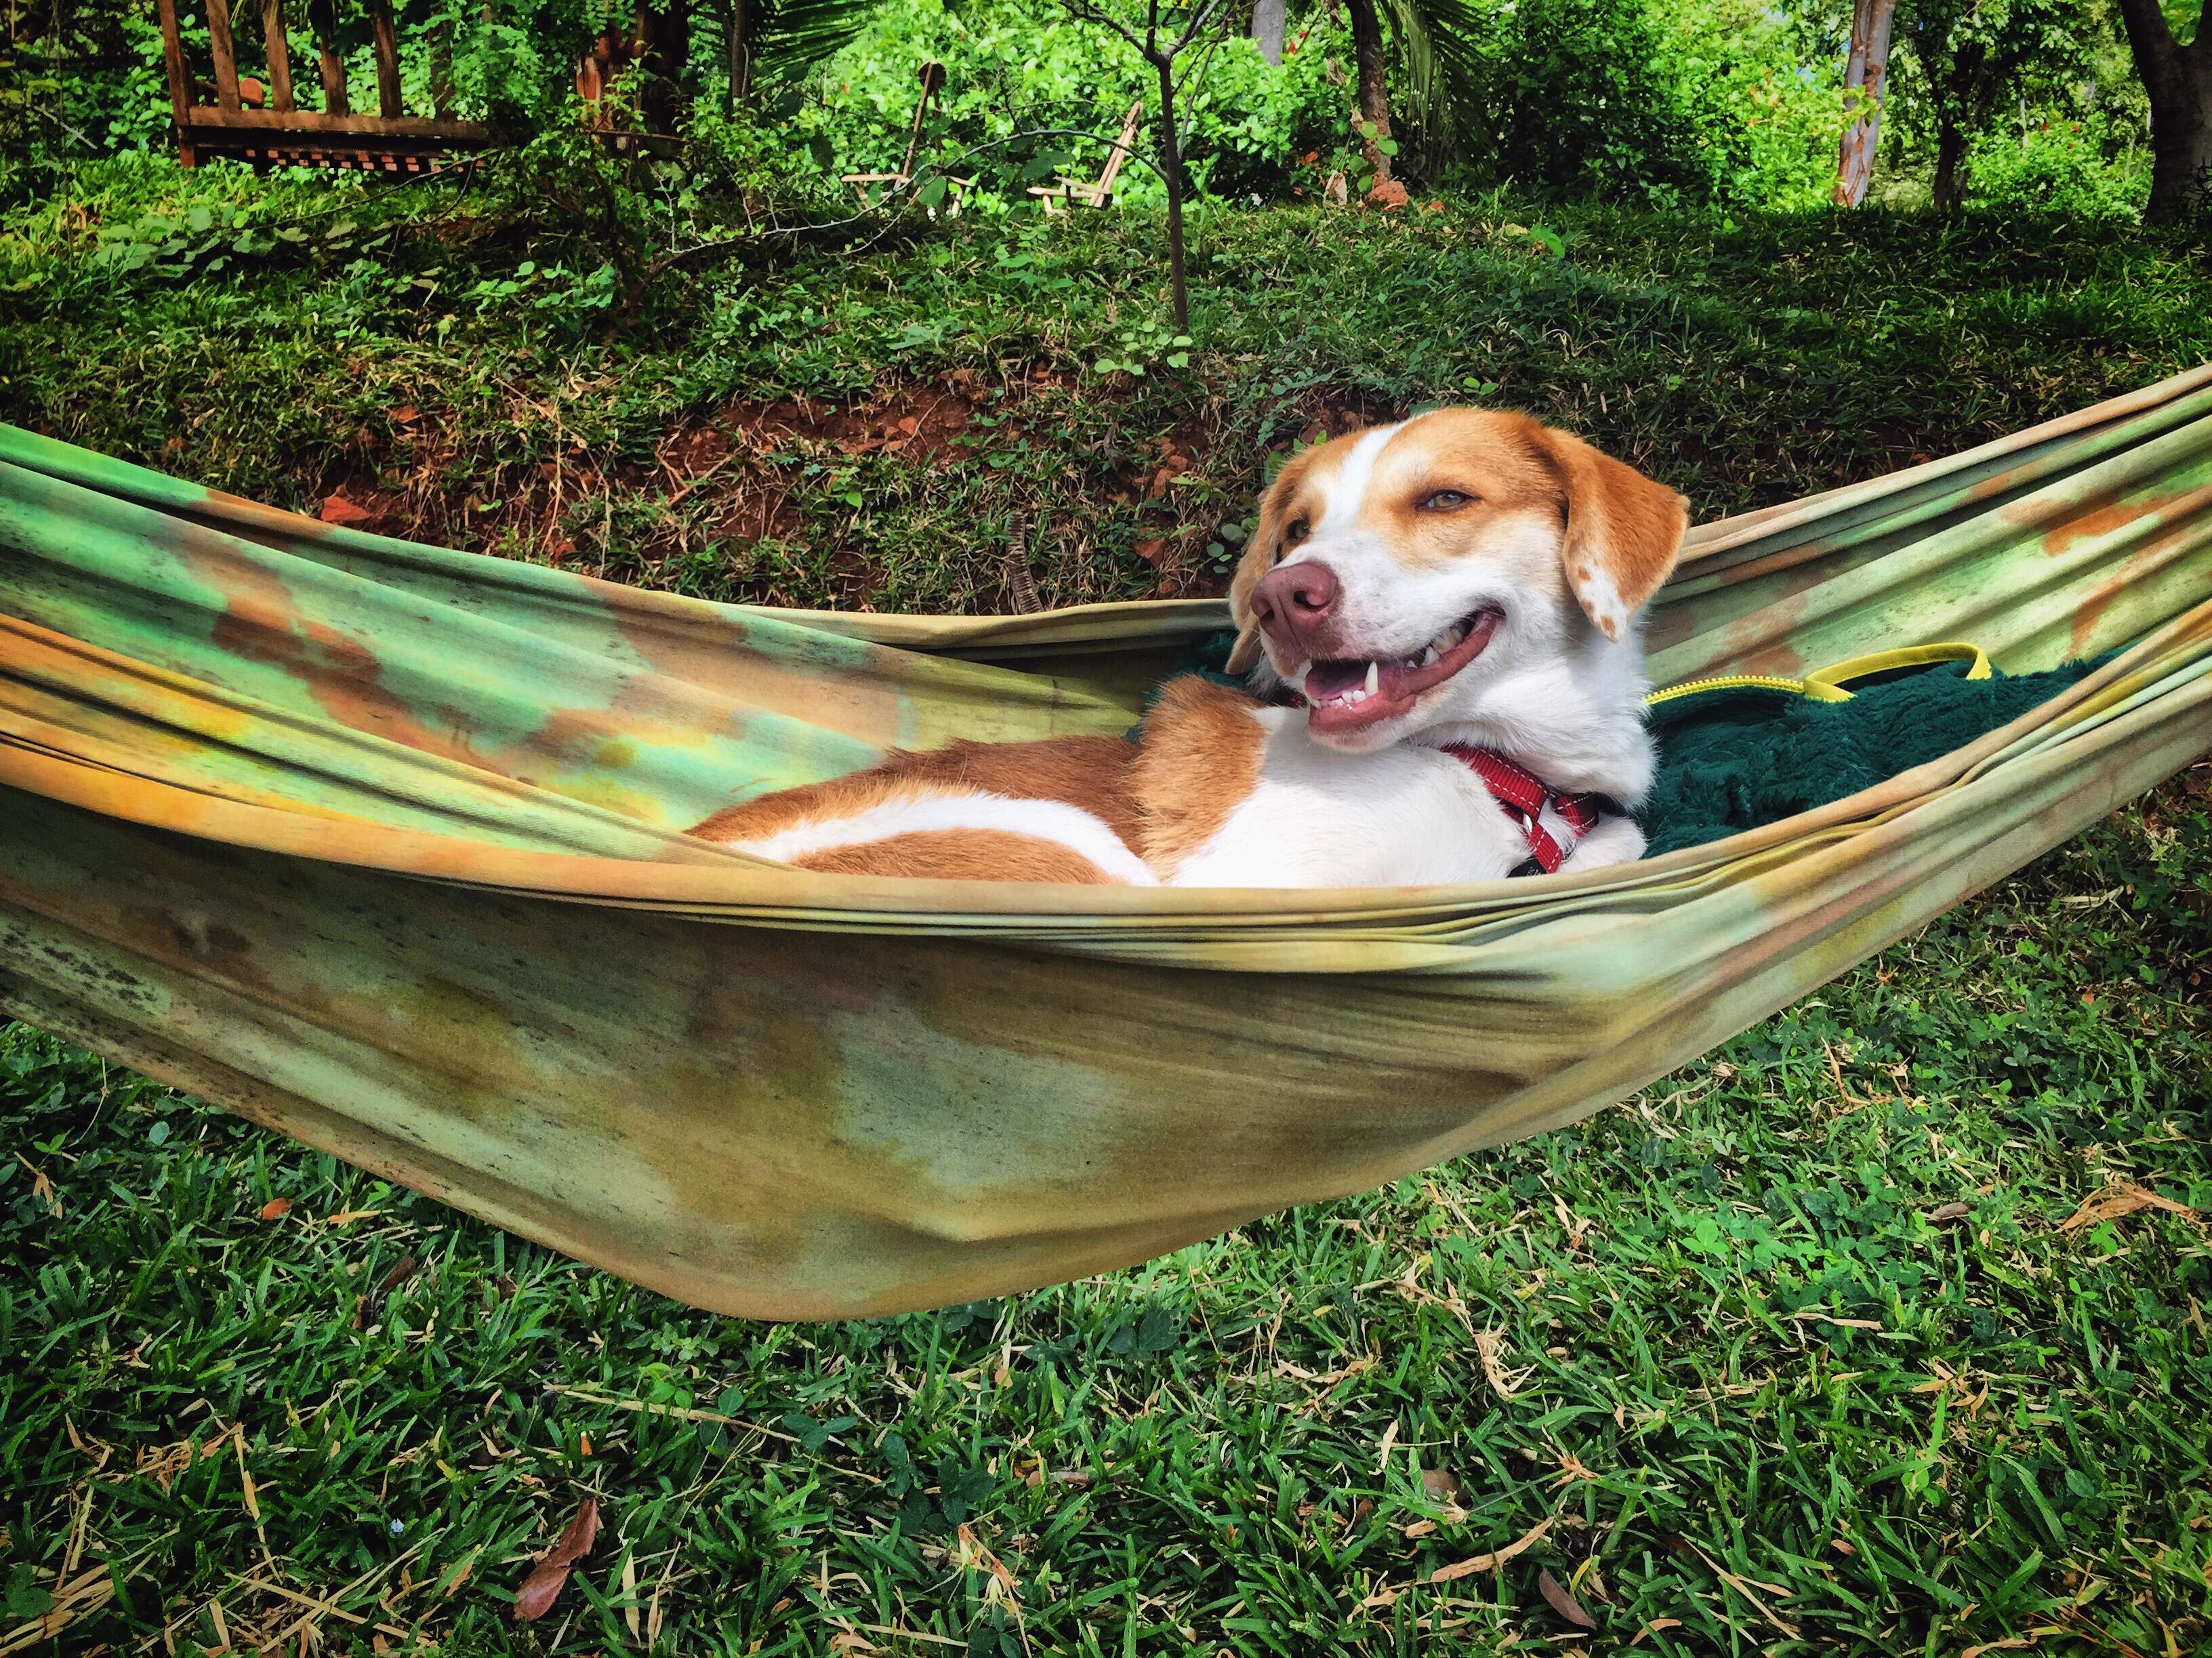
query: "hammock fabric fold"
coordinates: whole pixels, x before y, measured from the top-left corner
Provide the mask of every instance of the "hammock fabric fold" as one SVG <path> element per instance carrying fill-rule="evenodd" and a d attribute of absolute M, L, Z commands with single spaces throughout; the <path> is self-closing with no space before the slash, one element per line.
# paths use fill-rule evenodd
<path fill-rule="evenodd" d="M 680 830 L 732 800 L 868 765 L 889 747 L 1126 730 L 1153 683 L 1225 621 L 1218 602 L 1099 606 L 1016 619 L 890 618 L 725 607 L 331 527 L 0 427 L 0 1009 L 562 1252 L 708 1308 L 767 1318 L 870 1314 L 969 1300 L 1133 1263 L 1290 1204 L 1338 1195 L 1584 1116 L 1727 1039 L 2212 749 L 2212 369 L 2204 369 L 1947 460 L 1698 528 L 1648 629 L 1657 684 L 1722 673 L 1786 674 L 1914 640 L 1973 640 L 2008 674 L 2120 653 L 2008 726 L 1853 795 L 1773 825 L 1621 868 L 1461 887 L 1302 893 L 1086 889 L 809 876 L 690 839 Z"/>

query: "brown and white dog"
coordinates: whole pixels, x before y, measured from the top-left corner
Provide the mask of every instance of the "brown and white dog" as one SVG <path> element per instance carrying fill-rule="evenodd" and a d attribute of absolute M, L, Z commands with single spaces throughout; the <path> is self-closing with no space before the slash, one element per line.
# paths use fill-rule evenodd
<path fill-rule="evenodd" d="M 1683 497 L 1575 438 L 1515 413 L 1441 411 L 1340 438 L 1296 455 L 1270 487 L 1230 594 L 1239 634 L 1229 668 L 1250 676 L 1252 697 L 1195 677 L 1174 680 L 1146 717 L 1138 744 L 1095 736 L 900 754 L 870 772 L 765 796 L 710 817 L 692 832 L 813 871 L 884 875 L 1143 885 L 1291 887 L 1443 884 L 1633 861 L 1645 843 L 1629 812 L 1647 794 L 1656 769 L 1637 613 L 1674 567 L 1687 520 Z"/>

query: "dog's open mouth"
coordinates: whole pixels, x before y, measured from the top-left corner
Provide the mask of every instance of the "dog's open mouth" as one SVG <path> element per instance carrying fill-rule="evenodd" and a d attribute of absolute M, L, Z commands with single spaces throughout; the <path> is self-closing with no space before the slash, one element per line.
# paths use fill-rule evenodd
<path fill-rule="evenodd" d="M 1328 659 L 1312 661 L 1299 686 L 1309 705 L 1308 728 L 1324 735 L 1356 731 L 1408 713 L 1419 695 L 1453 677 L 1484 651 L 1503 619 L 1503 612 L 1485 607 L 1444 628 L 1415 655 L 1400 659 Z"/>

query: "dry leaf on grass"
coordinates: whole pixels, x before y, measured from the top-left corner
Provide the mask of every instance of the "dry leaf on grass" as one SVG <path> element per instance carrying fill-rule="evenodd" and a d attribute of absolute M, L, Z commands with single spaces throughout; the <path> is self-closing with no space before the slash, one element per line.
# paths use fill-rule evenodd
<path fill-rule="evenodd" d="M 264 1222 L 277 1219 L 289 1213 L 295 1204 L 292 1199 L 282 1197 L 270 1199 L 258 1210 L 258 1218 Z"/>
<path fill-rule="evenodd" d="M 1533 1366 L 1510 1372 L 1504 1363 L 1504 1344 L 1503 1332 L 1495 1330 L 1475 1332 L 1474 1338 L 1480 1362 L 1486 1380 L 1501 1399 L 1510 1400 L 1534 1371 Z"/>
<path fill-rule="evenodd" d="M 541 1617 L 552 1607 L 566 1584 L 574 1564 L 588 1553 L 597 1536 L 599 1524 L 596 1498 L 586 1497 L 553 1547 L 538 1563 L 516 1594 L 514 1616 L 517 1622 L 532 1621 Z"/>
<path fill-rule="evenodd" d="M 420 1259 L 414 1252 L 407 1252 L 358 1302 L 354 1320 L 355 1328 L 366 1328 L 373 1314 L 392 1289 L 411 1277 L 420 1267 Z"/>
<path fill-rule="evenodd" d="M 1545 1600 L 1557 1614 L 1570 1624 L 1584 1630 L 1595 1629 L 1595 1621 L 1574 1597 L 1547 1569 L 1540 1573 L 1538 1588 Z"/>
<path fill-rule="evenodd" d="M 1522 1537 L 1494 1551 L 1437 1568 L 1431 1573 L 1428 1581 L 1432 1583 L 1449 1582 L 1460 1578 L 1497 1569 L 1522 1553 L 1542 1538 L 1551 1527 L 1553 1521 L 1548 1517 L 1539 1522 Z"/>
<path fill-rule="evenodd" d="M 2062 1233 L 2074 1231 L 2105 1220 L 2114 1219 L 2151 1208 L 2185 1216 L 2195 1216 L 2196 1210 L 2190 1205 L 2166 1197 L 2134 1183 L 2122 1182 L 2106 1187 L 2085 1200 L 2073 1215 L 2061 1223 L 2057 1229 Z"/>

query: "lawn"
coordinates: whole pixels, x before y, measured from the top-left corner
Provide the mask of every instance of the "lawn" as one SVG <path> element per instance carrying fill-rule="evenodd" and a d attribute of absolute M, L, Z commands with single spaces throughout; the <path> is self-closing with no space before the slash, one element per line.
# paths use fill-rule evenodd
<path fill-rule="evenodd" d="M 19 1026 L 0 1033 L 0 1654 L 59 1624 L 58 1649 L 808 1654 L 1559 1651 L 2188 1654 L 2212 1645 L 2212 766 L 2201 766 L 1707 1058 L 1583 1125 L 1341 1202 L 1277 1216 L 1135 1271 L 938 1313 L 829 1326 L 753 1326 L 699 1314 L 526 1244 Z M 0 417 L 246 493 L 410 534 L 716 596 L 898 608 L 1002 607 L 1012 530 L 1048 601 L 1216 588 L 1267 458 L 1311 431 L 1451 397 L 1517 404 L 1573 426 L 1691 492 L 1703 515 L 1784 498 L 1967 444 L 2212 357 L 2202 246 L 2117 231 L 1882 216 L 1738 222 L 1462 201 L 1395 218 L 1285 210 L 1201 215 L 1193 344 L 1162 329 L 1156 247 L 1142 218 L 946 227 L 744 262 L 678 261 L 630 302 L 599 292 L 580 234 L 503 196 L 312 190 L 131 162 L 0 225 Z M 518 1628 L 516 1591 L 587 1498 L 604 1528 L 548 1614 Z"/>

